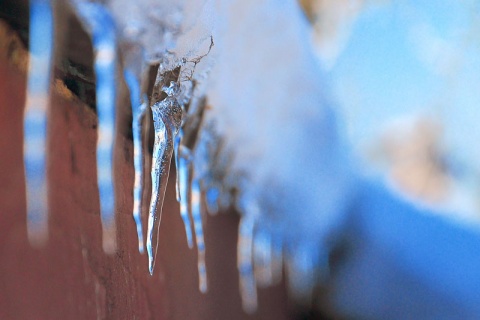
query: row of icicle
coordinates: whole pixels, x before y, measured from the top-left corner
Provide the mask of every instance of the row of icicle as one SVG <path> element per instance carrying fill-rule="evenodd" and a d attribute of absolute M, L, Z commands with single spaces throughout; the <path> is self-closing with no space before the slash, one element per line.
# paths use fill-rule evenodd
<path fill-rule="evenodd" d="M 142 145 L 142 134 L 144 119 L 150 106 L 153 118 L 155 136 L 151 171 L 152 191 L 149 210 L 146 245 L 149 261 L 149 272 L 153 273 L 158 242 L 158 233 L 171 159 L 174 155 L 177 172 L 176 192 L 180 207 L 180 213 L 185 226 L 188 246 L 193 247 L 191 215 L 198 253 L 199 288 L 201 292 L 207 292 L 207 283 L 201 206 L 202 192 L 204 192 L 208 211 L 213 213 L 234 203 L 230 190 L 232 183 L 223 186 L 228 170 L 229 154 L 220 152 L 222 141 L 207 124 L 201 129 L 206 100 L 197 101 L 196 106 L 189 108 L 191 95 L 186 99 L 180 98 L 183 94 L 179 78 L 165 82 L 164 75 L 167 70 L 159 69 L 156 82 L 157 90 L 164 91 L 164 99 L 154 102 L 149 101 L 144 78 L 148 67 L 142 59 L 136 66 L 128 63 L 124 66 L 124 78 L 130 92 L 133 119 L 132 126 L 133 136 L 135 177 L 133 191 L 133 216 L 137 230 L 139 252 L 144 253 L 144 244 L 141 209 L 144 180 L 143 174 L 144 152 Z M 54 28 L 51 0 L 30 0 L 30 44 L 31 58 L 29 67 L 27 97 L 24 125 L 25 131 L 24 153 L 27 184 L 27 203 L 29 239 L 34 246 L 43 243 L 48 239 L 47 194 L 47 185 L 45 181 L 46 133 L 49 102 L 48 92 L 51 78 Z M 114 191 L 112 165 L 115 131 L 116 82 L 115 76 L 118 59 L 115 23 L 105 6 L 95 2 L 71 0 L 72 7 L 92 39 L 94 51 L 94 67 L 96 79 L 96 94 L 98 121 L 97 160 L 97 172 L 103 235 L 103 247 L 105 252 L 112 253 L 116 250 Z M 278 283 L 282 276 L 284 244 L 281 239 L 275 239 L 267 231 L 257 228 L 260 217 L 259 209 L 254 199 L 240 196 L 236 201 L 237 208 L 242 214 L 239 230 L 238 253 L 237 262 L 240 275 L 240 287 L 244 310 L 251 312 L 257 308 L 256 285 L 266 286 Z M 313 286 L 315 264 L 309 259 L 293 260 L 293 274 L 308 274 Z M 292 275 L 292 281 L 299 281 Z M 316 256 L 310 253 L 305 256 Z"/>
<path fill-rule="evenodd" d="M 189 215 L 193 215 L 194 227 L 199 259 L 198 266 L 200 274 L 200 290 L 204 293 L 207 289 L 203 232 L 200 205 L 200 183 L 194 174 L 190 148 L 183 142 L 184 131 L 181 127 L 185 117 L 184 107 L 177 100 L 179 85 L 173 80 L 169 85 L 161 88 L 168 96 L 150 106 L 153 116 L 155 139 L 152 160 L 152 191 L 148 222 L 146 246 L 149 258 L 149 271 L 153 273 L 157 246 L 159 226 L 171 159 L 174 152 L 177 166 L 177 199 L 181 205 L 181 214 L 185 225 L 188 244 L 191 249 L 193 244 Z M 45 175 L 46 155 L 46 137 L 52 64 L 54 26 L 51 2 L 46 0 L 35 0 L 30 3 L 30 46 L 31 56 L 29 67 L 27 97 L 24 121 L 25 134 L 24 155 L 27 185 L 28 232 L 30 241 L 33 245 L 42 245 L 48 238 L 47 193 Z M 72 1 L 72 5 L 83 25 L 91 36 L 94 50 L 94 66 L 96 81 L 96 94 L 98 121 L 97 160 L 97 172 L 101 215 L 103 230 L 103 247 L 106 253 L 113 253 L 116 249 L 115 217 L 114 213 L 113 154 L 115 131 L 116 82 L 115 77 L 117 62 L 117 44 L 115 24 L 107 9 L 103 5 L 94 2 Z M 133 191 L 134 199 L 133 215 L 137 229 L 140 253 L 144 253 L 144 244 L 141 211 L 142 206 L 143 170 L 142 124 L 149 104 L 147 94 L 141 85 L 142 74 L 137 74 L 135 68 L 125 66 L 124 77 L 130 92 L 133 119 L 132 126 L 133 135 L 135 179 Z M 201 121 L 195 120 L 199 126 Z"/>

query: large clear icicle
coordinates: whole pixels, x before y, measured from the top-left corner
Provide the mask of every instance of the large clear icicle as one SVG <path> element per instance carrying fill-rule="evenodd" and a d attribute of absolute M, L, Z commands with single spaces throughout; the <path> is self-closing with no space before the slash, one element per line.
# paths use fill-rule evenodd
<path fill-rule="evenodd" d="M 134 149 L 134 168 L 135 174 L 133 196 L 134 201 L 133 206 L 133 216 L 136 226 L 138 238 L 139 252 L 144 253 L 144 246 L 142 220 L 141 214 L 142 208 L 143 174 L 143 157 L 142 134 L 142 121 L 146 111 L 148 101 L 146 96 L 141 99 L 141 92 L 140 81 L 134 73 L 128 70 L 125 70 L 124 75 L 128 87 L 129 87 L 133 119 L 132 120 L 133 143 Z"/>
<path fill-rule="evenodd" d="M 256 311 L 257 307 L 257 295 L 255 278 L 254 278 L 252 261 L 254 222 L 254 218 L 248 214 L 241 217 L 239 228 L 237 249 L 237 266 L 240 278 L 240 292 L 244 311 L 248 313 L 252 313 Z"/>
<path fill-rule="evenodd" d="M 154 150 L 153 150 L 151 174 L 152 180 L 152 193 L 149 212 L 147 235 L 147 250 L 149 258 L 149 272 L 153 274 L 158 244 L 158 234 L 162 210 L 169 173 L 171 160 L 173 152 L 173 142 L 181 124 L 182 111 L 180 106 L 174 97 L 169 96 L 151 106 L 153 117 L 155 135 Z"/>
<path fill-rule="evenodd" d="M 116 47 L 115 24 L 108 10 L 102 5 L 98 3 L 85 1 L 73 1 L 76 10 L 86 28 L 91 34 L 94 51 L 94 67 L 96 79 L 96 98 L 98 121 L 97 160 L 97 172 L 103 233 L 103 250 L 108 253 L 114 253 L 116 249 L 115 209 L 113 175 L 113 159 L 115 127 L 116 83 L 115 79 L 117 58 Z"/>
<path fill-rule="evenodd" d="M 193 173 L 194 178 L 193 178 L 191 186 L 191 201 L 192 215 L 194 226 L 196 240 L 198 260 L 199 286 L 200 291 L 204 293 L 208 290 L 207 281 L 207 275 L 205 259 L 205 246 L 201 210 L 201 192 L 200 183 L 199 179 L 195 175 L 195 173 Z"/>
<path fill-rule="evenodd" d="M 48 238 L 48 219 L 46 171 L 46 142 L 47 120 L 49 104 L 49 93 L 51 76 L 53 43 L 54 39 L 52 8 L 50 0 L 32 0 L 30 4 L 30 23 L 29 42 L 30 54 L 24 122 L 24 155 L 27 197 L 27 223 L 28 237 L 31 244 L 35 246 L 44 244 Z"/>

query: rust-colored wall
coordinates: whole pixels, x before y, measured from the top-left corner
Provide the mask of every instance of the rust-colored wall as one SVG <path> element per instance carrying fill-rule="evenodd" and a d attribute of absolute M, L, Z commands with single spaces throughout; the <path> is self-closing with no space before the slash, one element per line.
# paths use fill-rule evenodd
<path fill-rule="evenodd" d="M 117 218 L 119 250 L 115 256 L 106 256 L 101 249 L 101 228 L 95 164 L 96 117 L 93 111 L 59 87 L 53 90 L 50 123 L 49 122 L 48 177 L 50 189 L 49 242 L 44 248 L 32 248 L 27 241 L 25 193 L 22 151 L 23 142 L 22 121 L 26 79 L 25 74 L 6 60 L 4 54 L 0 54 L 0 319 L 241 319 L 287 319 L 287 300 L 283 286 L 260 291 L 259 311 L 253 316 L 246 316 L 241 310 L 236 267 L 236 243 L 238 219 L 234 214 L 220 214 L 206 219 L 205 231 L 209 282 L 209 293 L 199 294 L 195 250 L 188 250 L 183 226 L 174 194 L 173 182 L 176 176 L 171 175 L 160 233 L 159 258 L 153 278 L 148 274 L 147 257 L 138 253 L 135 226 L 131 216 L 133 176 L 132 142 L 122 133 L 118 135 L 115 159 L 115 174 L 117 191 Z M 128 101 L 123 92 L 121 101 Z"/>

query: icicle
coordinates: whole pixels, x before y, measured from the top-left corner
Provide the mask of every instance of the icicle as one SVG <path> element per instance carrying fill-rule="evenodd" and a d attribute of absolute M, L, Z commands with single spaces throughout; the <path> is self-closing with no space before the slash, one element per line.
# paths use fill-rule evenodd
<path fill-rule="evenodd" d="M 193 248 L 193 243 L 191 227 L 189 215 L 190 208 L 189 199 L 190 185 L 192 168 L 190 151 L 181 145 L 179 147 L 179 154 L 177 174 L 179 183 L 180 201 L 180 213 L 185 226 L 186 234 L 187 241 L 189 248 Z"/>
<path fill-rule="evenodd" d="M 32 0 L 30 4 L 30 26 L 29 41 L 30 55 L 24 123 L 24 155 L 27 197 L 27 221 L 28 237 L 31 244 L 35 246 L 44 244 L 48 238 L 47 186 L 45 177 L 46 165 L 46 132 L 49 103 L 49 92 L 51 76 L 53 43 L 54 39 L 52 8 L 49 0 Z"/>
<path fill-rule="evenodd" d="M 242 300 L 242 305 L 245 312 L 252 313 L 256 311 L 257 307 L 257 296 L 255 279 L 253 274 L 252 259 L 252 246 L 254 223 L 254 219 L 250 216 L 246 215 L 241 218 L 239 226 L 239 235 L 237 247 L 237 267 L 239 271 L 240 279 L 240 292 Z"/>
<path fill-rule="evenodd" d="M 267 287 L 271 285 L 272 281 L 272 255 L 271 238 L 269 233 L 260 230 L 256 232 L 254 239 L 254 249 L 253 253 L 254 259 L 254 272 L 256 281 L 259 287 Z"/>
<path fill-rule="evenodd" d="M 179 161 L 181 144 L 183 136 L 183 129 L 181 127 L 179 131 L 174 140 L 174 156 L 176 172 L 177 172 L 176 179 L 176 200 L 181 203 L 181 185 L 179 172 L 180 170 L 180 165 Z M 176 83 L 172 81 L 169 87 L 164 87 L 163 90 L 168 95 L 177 95 L 178 91 Z M 191 248 L 194 244 L 189 240 L 189 247 Z M 189 239 L 188 236 L 189 232 L 187 229 L 187 240 Z"/>
<path fill-rule="evenodd" d="M 229 207 L 232 203 L 234 201 L 232 195 L 232 191 L 231 186 L 226 183 L 221 187 L 219 194 L 218 203 L 219 201 L 219 207 L 223 209 L 225 209 Z"/>
<path fill-rule="evenodd" d="M 114 21 L 105 7 L 99 3 L 80 1 L 73 1 L 75 7 L 87 29 L 91 34 L 95 56 L 94 61 L 94 67 L 96 79 L 96 97 L 98 121 L 97 160 L 97 171 L 103 234 L 103 250 L 110 254 L 116 251 L 116 237 L 114 207 L 113 162 L 114 139 L 115 133 L 115 108 L 116 86 L 115 78 L 116 70 L 116 42 Z"/>
<path fill-rule="evenodd" d="M 180 128 L 179 132 L 175 138 L 174 143 L 174 152 L 176 171 L 177 173 L 176 178 L 176 198 L 177 202 L 181 202 L 180 187 L 180 178 L 178 174 L 179 170 L 179 149 L 183 134 L 183 130 L 181 129 Z"/>
<path fill-rule="evenodd" d="M 303 244 L 303 245 L 290 246 L 288 253 L 288 258 L 286 262 L 288 274 L 288 285 L 289 291 L 295 299 L 306 304 L 310 304 L 312 300 L 314 285 L 319 281 L 318 277 L 321 272 L 326 273 L 327 269 L 326 270 L 327 260 L 320 264 L 319 254 L 320 248 Z"/>
<path fill-rule="evenodd" d="M 141 102 L 140 94 L 141 96 L 140 82 L 134 74 L 127 69 L 124 73 L 125 80 L 130 91 L 133 121 L 132 119 L 133 142 L 134 150 L 134 165 L 135 175 L 133 196 L 134 200 L 133 209 L 133 216 L 136 226 L 140 253 L 144 253 L 144 245 L 141 212 L 142 207 L 143 175 L 143 158 L 142 135 L 142 121 L 146 111 L 148 99 L 145 95 Z"/>
<path fill-rule="evenodd" d="M 271 247 L 272 252 L 271 259 L 271 270 L 272 278 L 271 285 L 275 285 L 280 283 L 283 277 L 283 246 L 281 240 L 277 238 L 272 238 Z"/>
<path fill-rule="evenodd" d="M 169 173 L 171 159 L 173 151 L 173 142 L 181 124 L 182 112 L 181 108 L 175 98 L 169 96 L 161 101 L 156 103 L 151 107 L 153 115 L 155 137 L 154 150 L 153 150 L 151 174 L 152 178 L 152 193 L 149 214 L 147 234 L 147 250 L 149 258 L 149 270 L 152 275 L 153 273 L 158 243 L 158 233 L 161 217 L 162 210 Z"/>
<path fill-rule="evenodd" d="M 172 81 L 171 81 L 168 87 L 166 86 L 165 85 L 162 89 L 162 91 L 166 93 L 168 97 L 176 97 L 179 93 L 180 89 L 178 84 L 176 82 Z"/>
<path fill-rule="evenodd" d="M 214 215 L 218 213 L 218 205 L 219 191 L 218 187 L 214 186 L 212 186 L 207 189 L 206 194 L 206 199 L 207 209 L 210 214 Z"/>
<path fill-rule="evenodd" d="M 194 224 L 195 234 L 197 247 L 198 261 L 199 284 L 199 288 L 202 293 L 207 292 L 207 275 L 205 259 L 205 247 L 201 211 L 201 194 L 200 183 L 198 179 L 194 174 L 191 187 L 191 196 L 192 216 Z"/>

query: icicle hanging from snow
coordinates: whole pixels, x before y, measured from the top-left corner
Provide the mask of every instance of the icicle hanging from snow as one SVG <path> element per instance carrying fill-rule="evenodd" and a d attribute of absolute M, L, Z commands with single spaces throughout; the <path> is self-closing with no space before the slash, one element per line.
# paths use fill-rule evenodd
<path fill-rule="evenodd" d="M 94 51 L 94 67 L 96 79 L 96 100 L 98 120 L 97 163 L 97 172 L 103 235 L 103 250 L 110 254 L 116 251 L 115 204 L 113 178 L 113 157 L 115 130 L 116 82 L 116 66 L 117 61 L 116 46 L 116 33 L 115 24 L 108 10 L 102 4 L 88 1 L 73 1 L 73 4 L 85 27 L 91 34 Z"/>
<path fill-rule="evenodd" d="M 144 246 L 142 220 L 141 214 L 142 208 L 143 176 L 143 158 L 142 135 L 142 122 L 147 109 L 148 100 L 146 96 L 141 99 L 141 94 L 140 81 L 132 72 L 127 69 L 124 73 L 125 80 L 130 91 L 131 102 L 133 119 L 132 120 L 133 145 L 134 147 L 134 168 L 135 174 L 133 196 L 134 200 L 133 205 L 133 216 L 136 226 L 137 234 L 138 238 L 139 252 L 144 253 Z"/>
<path fill-rule="evenodd" d="M 328 259 L 325 250 L 321 250 L 317 245 L 297 245 L 295 246 L 291 246 L 288 251 L 288 258 L 286 262 L 288 274 L 288 288 L 293 297 L 298 300 L 308 304 L 311 303 L 315 286 L 324 279 L 325 279 L 328 273 Z"/>
<path fill-rule="evenodd" d="M 191 155 L 188 149 L 187 149 L 181 145 L 181 138 L 180 141 L 177 152 L 178 156 L 178 164 L 177 171 L 179 191 L 180 205 L 180 214 L 182 218 L 185 228 L 187 241 L 189 248 L 193 248 L 193 243 L 190 220 L 189 213 L 191 210 L 189 198 L 191 189 L 190 186 L 192 170 L 191 161 Z"/>
<path fill-rule="evenodd" d="M 254 275 L 255 275 L 256 282 L 259 287 L 267 287 L 271 285 L 273 277 L 272 270 L 272 254 L 271 235 L 264 231 L 258 230 L 255 235 L 253 242 Z"/>
<path fill-rule="evenodd" d="M 54 36 L 52 10 L 50 0 L 31 0 L 30 5 L 30 29 L 29 42 L 30 54 L 24 122 L 24 156 L 26 180 L 28 236 L 30 243 L 35 246 L 44 244 L 48 238 L 48 217 L 46 173 L 46 150 L 47 124 L 50 99 L 49 94 L 52 65 L 52 56 Z"/>
<path fill-rule="evenodd" d="M 165 99 L 151 106 L 154 124 L 155 138 L 152 160 L 152 168 L 151 172 L 152 182 L 152 192 L 149 213 L 147 235 L 147 251 L 149 258 L 149 272 L 153 274 L 158 244 L 158 234 L 161 218 L 162 210 L 169 173 L 175 136 L 180 128 L 182 116 L 182 110 L 174 96 L 178 89 L 172 90 L 176 83 L 172 82 L 170 88 L 163 88 L 168 95 Z"/>
<path fill-rule="evenodd" d="M 180 167 L 179 160 L 179 148 L 180 144 L 183 134 L 183 130 L 181 129 L 180 128 L 179 132 L 175 138 L 174 143 L 174 151 L 175 163 L 175 167 L 177 171 L 176 180 L 176 198 L 177 202 L 181 202 L 180 185 L 180 177 L 178 173 Z"/>
<path fill-rule="evenodd" d="M 275 285 L 280 283 L 283 277 L 283 267 L 284 263 L 283 258 L 283 245 L 280 239 L 273 239 L 271 245 L 272 245 L 271 254 L 272 254 L 271 259 L 271 273 L 272 277 L 271 280 L 271 285 Z"/>
<path fill-rule="evenodd" d="M 192 215 L 194 226 L 196 240 L 198 259 L 197 266 L 198 264 L 199 282 L 199 289 L 202 293 L 206 292 L 208 288 L 207 283 L 207 272 L 205 258 L 205 247 L 203 229 L 203 224 L 201 212 L 201 191 L 200 182 L 193 172 L 193 177 L 191 188 L 191 199 Z"/>
<path fill-rule="evenodd" d="M 103 248 L 111 254 L 115 249 L 115 205 L 112 167 L 115 127 L 117 31 L 125 65 L 124 77 L 130 90 L 133 120 L 135 182 L 133 216 L 136 224 L 139 252 L 143 252 L 143 230 L 141 218 L 142 162 L 141 121 L 148 103 L 141 82 L 144 66 L 153 60 L 160 63 L 156 86 L 166 94 L 165 98 L 151 105 L 155 135 L 151 173 L 152 191 L 149 208 L 146 245 L 149 261 L 149 271 L 153 274 L 158 244 L 158 234 L 171 160 L 174 153 L 177 172 L 176 190 L 188 245 L 192 248 L 194 236 L 198 252 L 199 289 L 204 293 L 207 289 L 207 281 L 202 219 L 201 194 L 205 194 L 208 211 L 212 214 L 235 204 L 241 216 L 237 253 L 241 295 L 245 311 L 252 312 L 257 308 L 257 286 L 266 286 L 280 282 L 285 258 L 291 291 L 295 296 L 308 298 L 319 275 L 317 271 L 327 263 L 319 257 L 326 256 L 325 239 L 338 222 L 351 181 L 336 132 L 335 120 L 323 94 L 320 72 L 310 47 L 305 26 L 295 1 L 252 0 L 186 1 L 174 6 L 174 1 L 166 0 L 156 5 L 146 0 L 133 4 L 128 1 L 107 1 L 108 8 L 99 3 L 85 0 L 72 0 L 73 7 L 91 36 L 95 53 L 94 63 L 98 120 L 97 166 L 103 233 Z M 213 59 L 208 59 L 199 75 L 194 74 L 195 68 L 213 46 L 212 33 L 217 37 L 219 47 Z M 198 96 L 207 97 L 213 106 L 204 117 L 205 101 L 192 105 L 194 81 L 200 85 L 194 90 Z M 27 180 L 31 178 L 29 160 L 36 157 L 26 156 Z M 143 22 L 142 13 L 150 7 L 153 12 Z M 127 17 L 122 16 L 125 5 L 133 10 Z M 26 125 L 26 137 L 33 133 L 34 127 Z M 32 34 L 38 23 L 33 14 Z M 108 9 L 113 15 L 121 28 L 117 29 Z M 301 171 L 295 157 L 303 158 Z M 208 51 L 203 50 L 208 38 L 211 42 Z M 39 128 L 44 138 L 45 125 L 40 123 Z M 35 165 L 43 168 L 45 161 L 40 159 Z M 25 149 L 28 156 L 31 148 L 26 141 Z M 33 96 L 29 78 L 29 99 Z M 48 86 L 39 91 L 45 96 Z M 161 39 L 153 44 L 156 34 Z M 170 82 L 168 71 L 175 80 Z M 131 48 L 138 51 L 131 56 Z M 190 215 L 193 221 L 193 238 Z M 39 75 L 32 71 L 29 76 Z"/>
<path fill-rule="evenodd" d="M 255 277 L 254 277 L 252 261 L 253 255 L 253 247 L 254 217 L 247 214 L 241 217 L 239 227 L 238 236 L 237 259 L 237 266 L 240 278 L 240 292 L 242 300 L 243 309 L 248 313 L 252 313 L 256 311 L 257 307 L 257 297 Z"/>
<path fill-rule="evenodd" d="M 218 206 L 219 191 L 218 187 L 214 186 L 211 186 L 206 192 L 206 200 L 208 211 L 209 213 L 213 214 L 213 215 L 217 213 L 219 209 Z"/>

